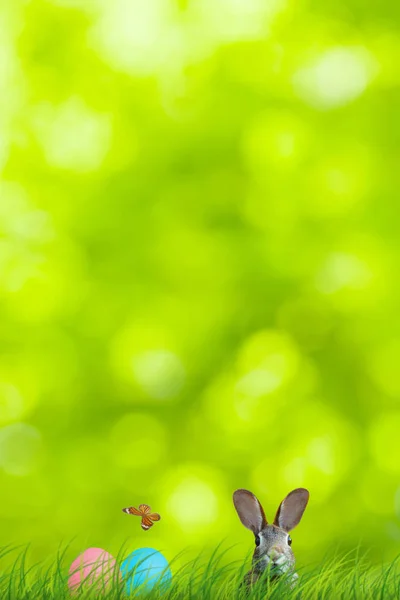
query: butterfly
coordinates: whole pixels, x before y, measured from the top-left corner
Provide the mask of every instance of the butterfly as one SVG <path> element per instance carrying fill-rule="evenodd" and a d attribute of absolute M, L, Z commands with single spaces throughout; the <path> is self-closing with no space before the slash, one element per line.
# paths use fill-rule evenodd
<path fill-rule="evenodd" d="M 138 509 L 134 507 L 130 507 L 122 509 L 125 513 L 142 517 L 141 521 L 141 525 L 142 529 L 146 531 L 150 529 L 156 521 L 160 521 L 161 517 L 158 513 L 151 513 L 151 507 L 145 504 L 141 504 Z"/>

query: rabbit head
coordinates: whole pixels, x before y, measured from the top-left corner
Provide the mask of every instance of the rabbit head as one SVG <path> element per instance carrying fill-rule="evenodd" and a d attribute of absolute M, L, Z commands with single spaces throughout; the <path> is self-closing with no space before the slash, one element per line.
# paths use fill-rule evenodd
<path fill-rule="evenodd" d="M 233 502 L 240 519 L 244 526 L 252 531 L 255 537 L 256 546 L 253 557 L 252 575 L 260 575 L 270 564 L 271 574 L 278 575 L 294 569 L 295 560 L 291 545 L 291 538 L 289 533 L 300 521 L 307 505 L 309 498 L 309 491 L 303 488 L 298 488 L 289 493 L 281 503 L 272 524 L 268 523 L 263 509 L 259 501 L 254 494 L 247 490 L 241 489 L 235 491 L 233 495 Z"/>

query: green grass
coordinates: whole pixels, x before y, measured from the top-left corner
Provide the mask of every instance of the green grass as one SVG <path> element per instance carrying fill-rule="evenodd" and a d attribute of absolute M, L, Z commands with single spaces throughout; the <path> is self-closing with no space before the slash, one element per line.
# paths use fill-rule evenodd
<path fill-rule="evenodd" d="M 172 600 L 195 599 L 225 600 L 249 598 L 251 600 L 280 599 L 289 598 L 294 600 L 331 599 L 361 600 L 400 598 L 400 584 L 399 561 L 380 567 L 372 567 L 357 555 L 330 558 L 317 566 L 299 572 L 299 580 L 295 589 L 290 589 L 287 581 L 283 577 L 276 582 L 265 580 L 256 585 L 247 596 L 240 586 L 243 576 L 249 567 L 249 562 L 243 563 L 226 562 L 226 552 L 219 548 L 206 560 L 201 556 L 185 563 L 181 554 L 171 565 L 173 576 L 173 584 L 167 589 L 156 589 L 149 593 L 141 590 L 132 597 Z M 67 547 L 51 561 L 41 564 L 28 564 L 29 548 L 21 548 L 1 547 L 0 552 L 0 600 L 47 600 L 72 598 L 67 585 L 69 564 L 65 557 Z M 74 598 L 94 599 L 99 598 L 123 600 L 127 598 L 122 584 L 116 580 L 111 589 L 101 593 L 97 590 L 81 590 L 74 594 Z M 123 547 L 117 559 L 119 563 L 126 554 Z"/>

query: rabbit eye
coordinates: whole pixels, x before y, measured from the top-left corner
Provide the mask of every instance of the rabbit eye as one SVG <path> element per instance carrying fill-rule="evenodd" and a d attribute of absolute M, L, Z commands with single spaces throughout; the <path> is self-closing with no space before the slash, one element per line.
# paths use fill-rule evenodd
<path fill-rule="evenodd" d="M 258 534 L 255 538 L 255 542 L 256 546 L 259 546 L 260 544 L 260 537 Z"/>
<path fill-rule="evenodd" d="M 288 535 L 287 542 L 290 547 L 292 544 L 292 538 L 289 536 Z"/>

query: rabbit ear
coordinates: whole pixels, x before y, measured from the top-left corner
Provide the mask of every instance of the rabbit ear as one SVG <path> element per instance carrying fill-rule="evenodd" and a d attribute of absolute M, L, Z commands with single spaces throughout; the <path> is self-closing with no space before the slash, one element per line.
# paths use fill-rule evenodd
<path fill-rule="evenodd" d="M 279 506 L 277 513 L 275 517 L 274 524 L 288 532 L 298 525 L 306 508 L 309 498 L 309 491 L 303 488 L 298 488 L 289 493 Z"/>
<path fill-rule="evenodd" d="M 234 492 L 233 497 L 234 506 L 243 525 L 252 531 L 256 535 L 268 524 L 262 507 L 256 496 L 247 490 L 239 489 Z"/>

